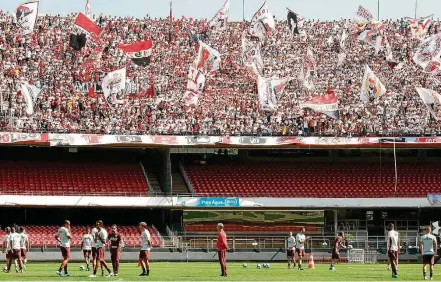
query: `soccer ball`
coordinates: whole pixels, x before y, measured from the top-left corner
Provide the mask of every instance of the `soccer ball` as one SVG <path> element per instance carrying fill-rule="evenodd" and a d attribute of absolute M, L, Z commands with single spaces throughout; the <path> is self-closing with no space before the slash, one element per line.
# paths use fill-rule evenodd
<path fill-rule="evenodd" d="M 266 268 L 270 268 L 270 264 L 266 264 Z"/>
<path fill-rule="evenodd" d="M 6 272 L 7 270 L 7 266 L 4 266 L 3 268 L 3 272 Z"/>
<path fill-rule="evenodd" d="M 85 269 L 85 268 L 82 264 L 79 268 L 80 271 L 84 271 Z"/>
<path fill-rule="evenodd" d="M 243 265 L 243 268 L 247 268 L 247 264 L 245 262 Z"/>
<path fill-rule="evenodd" d="M 257 268 L 260 269 L 262 267 L 261 264 L 257 264 Z"/>

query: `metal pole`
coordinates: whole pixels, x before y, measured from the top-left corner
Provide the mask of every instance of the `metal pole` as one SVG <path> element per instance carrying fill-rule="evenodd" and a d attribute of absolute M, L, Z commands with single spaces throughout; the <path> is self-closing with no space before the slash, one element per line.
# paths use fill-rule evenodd
<path fill-rule="evenodd" d="M 245 22 L 245 10 L 244 12 L 245 6 L 245 0 L 243 0 L 243 22 Z"/>
<path fill-rule="evenodd" d="M 416 20 L 417 16 L 417 12 L 418 4 L 418 0 L 415 0 L 415 13 L 414 17 Z"/>
<path fill-rule="evenodd" d="M 380 18 L 380 0 L 377 0 L 377 19 L 379 22 Z"/>

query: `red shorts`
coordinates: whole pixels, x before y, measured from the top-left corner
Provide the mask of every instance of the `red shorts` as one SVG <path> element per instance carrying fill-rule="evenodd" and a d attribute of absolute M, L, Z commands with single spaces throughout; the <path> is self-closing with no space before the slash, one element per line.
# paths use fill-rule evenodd
<path fill-rule="evenodd" d="M 297 247 L 295 250 L 296 254 L 300 257 L 304 257 L 305 256 L 305 252 L 304 248 L 298 249 Z"/>
<path fill-rule="evenodd" d="M 398 252 L 397 251 L 389 250 L 388 253 L 388 258 L 392 261 L 393 261 L 397 260 L 398 256 Z"/>
<path fill-rule="evenodd" d="M 27 249 L 20 249 L 21 253 L 21 257 L 25 259 L 27 258 L 27 253 L 28 253 Z"/>
<path fill-rule="evenodd" d="M 92 251 L 91 252 L 93 261 L 94 260 L 95 260 L 97 256 L 97 251 L 96 247 L 92 247 Z"/>
<path fill-rule="evenodd" d="M 340 258 L 340 253 L 334 248 L 332 251 L 332 259 L 339 260 Z"/>
<path fill-rule="evenodd" d="M 99 247 L 101 248 L 97 248 L 97 255 L 96 257 L 97 261 L 105 261 L 105 247 Z"/>
<path fill-rule="evenodd" d="M 147 260 L 147 262 L 150 258 L 150 251 L 146 250 L 141 250 L 139 254 L 139 259 Z"/>
<path fill-rule="evenodd" d="M 111 256 L 111 260 L 114 261 L 120 260 L 120 248 L 111 248 L 110 250 Z"/>
<path fill-rule="evenodd" d="M 60 248 L 62 255 L 63 258 L 66 259 L 70 257 L 70 247 L 60 247 Z"/>
<path fill-rule="evenodd" d="M 16 259 L 20 260 L 21 258 L 21 253 L 20 249 L 14 249 L 13 248 L 12 253 L 10 258 L 12 259 Z"/>
<path fill-rule="evenodd" d="M 91 254 L 91 250 L 83 250 L 83 253 L 84 257 L 85 257 L 89 258 Z"/>

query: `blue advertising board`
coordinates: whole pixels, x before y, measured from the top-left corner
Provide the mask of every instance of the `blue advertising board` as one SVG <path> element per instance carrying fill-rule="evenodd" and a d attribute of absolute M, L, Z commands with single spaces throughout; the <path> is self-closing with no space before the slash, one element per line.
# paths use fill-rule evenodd
<path fill-rule="evenodd" d="M 177 200 L 177 204 L 179 205 L 193 207 L 211 207 L 215 208 L 228 207 L 240 207 L 240 198 L 226 198 L 206 197 L 196 198 L 178 197 Z"/>

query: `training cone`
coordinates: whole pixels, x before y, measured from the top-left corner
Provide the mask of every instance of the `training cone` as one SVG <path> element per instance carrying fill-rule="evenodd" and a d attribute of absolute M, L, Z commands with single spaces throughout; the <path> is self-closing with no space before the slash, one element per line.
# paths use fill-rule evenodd
<path fill-rule="evenodd" d="M 311 269 L 315 269 L 315 266 L 314 261 L 312 253 L 310 256 L 308 268 Z"/>

